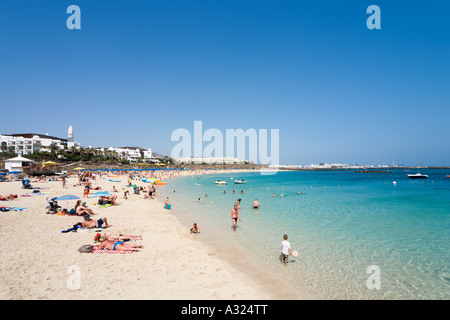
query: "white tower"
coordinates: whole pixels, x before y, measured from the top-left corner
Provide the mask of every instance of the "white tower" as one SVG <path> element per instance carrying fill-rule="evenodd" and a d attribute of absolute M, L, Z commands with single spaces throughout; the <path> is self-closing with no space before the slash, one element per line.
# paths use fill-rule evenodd
<path fill-rule="evenodd" d="M 74 145 L 73 129 L 71 125 L 68 130 L 68 140 L 67 147 L 70 148 L 74 146 L 75 144 Z"/>

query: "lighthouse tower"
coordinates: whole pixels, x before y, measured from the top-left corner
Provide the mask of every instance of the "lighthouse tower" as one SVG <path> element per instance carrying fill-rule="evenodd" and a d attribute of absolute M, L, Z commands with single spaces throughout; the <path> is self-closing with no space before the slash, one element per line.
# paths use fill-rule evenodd
<path fill-rule="evenodd" d="M 71 125 L 68 130 L 68 140 L 67 147 L 70 148 L 74 146 L 75 146 L 73 134 L 73 129 Z"/>

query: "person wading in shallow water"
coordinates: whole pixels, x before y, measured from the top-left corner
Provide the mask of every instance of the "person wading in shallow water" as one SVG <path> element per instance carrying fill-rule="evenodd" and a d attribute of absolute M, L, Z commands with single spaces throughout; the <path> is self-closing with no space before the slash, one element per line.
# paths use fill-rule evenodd
<path fill-rule="evenodd" d="M 241 221 L 241 220 L 239 216 L 238 210 L 238 206 L 236 205 L 235 204 L 231 212 L 231 216 L 233 224 L 233 231 L 235 231 L 237 226 L 237 220 L 239 219 L 240 223 Z"/>

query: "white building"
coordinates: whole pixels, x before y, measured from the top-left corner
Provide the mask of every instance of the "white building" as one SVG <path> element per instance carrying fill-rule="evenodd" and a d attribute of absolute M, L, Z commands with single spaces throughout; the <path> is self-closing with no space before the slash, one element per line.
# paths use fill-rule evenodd
<path fill-rule="evenodd" d="M 50 145 L 55 144 L 59 149 L 63 149 L 67 144 L 67 140 L 47 135 L 36 134 L 30 133 L 25 134 L 0 135 L 0 143 L 1 151 L 9 152 L 13 152 L 17 154 L 21 153 L 25 155 L 28 154 L 32 154 L 35 152 L 46 151 L 50 151 Z"/>
<path fill-rule="evenodd" d="M 150 149 L 144 149 L 136 147 L 111 147 L 107 149 L 109 150 L 108 151 L 116 152 L 122 159 L 125 159 L 131 162 L 136 162 L 141 159 L 146 160 L 150 160 L 154 159 L 152 155 L 152 150 Z"/>
<path fill-rule="evenodd" d="M 34 161 L 22 157 L 20 154 L 18 157 L 13 158 L 6 160 L 5 161 L 5 169 L 9 171 L 10 172 L 16 171 L 18 172 L 22 172 L 23 170 L 23 165 Z"/>
<path fill-rule="evenodd" d="M 73 129 L 71 125 L 68 130 L 68 139 L 67 146 L 70 150 L 70 148 L 75 146 L 74 138 L 73 133 Z"/>
<path fill-rule="evenodd" d="M 45 151 L 50 152 L 50 147 L 52 144 L 56 145 L 59 149 L 63 149 L 66 147 L 70 148 L 72 146 L 79 146 L 79 144 L 73 141 L 73 130 L 71 125 L 68 132 L 68 139 L 61 138 L 50 136 L 46 133 L 45 135 L 32 133 L 14 134 L 6 135 L 8 134 L 0 134 L 0 152 L 13 152 L 17 154 L 21 153 L 25 155 L 30 154 L 37 152 Z"/>
<path fill-rule="evenodd" d="M 184 158 L 178 158 L 174 159 L 174 162 L 178 164 L 244 164 L 248 162 L 249 161 L 238 159 L 239 158 L 227 157 L 186 157 Z"/>

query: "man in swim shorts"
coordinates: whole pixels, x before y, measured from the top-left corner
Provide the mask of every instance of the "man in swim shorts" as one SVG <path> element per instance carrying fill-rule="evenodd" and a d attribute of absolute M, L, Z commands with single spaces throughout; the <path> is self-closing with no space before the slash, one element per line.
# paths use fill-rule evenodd
<path fill-rule="evenodd" d="M 256 209 L 260 207 L 261 207 L 261 205 L 257 199 L 254 199 L 256 200 L 252 203 L 251 207 Z"/>
<path fill-rule="evenodd" d="M 237 220 L 239 219 L 240 223 L 241 221 L 241 220 L 239 216 L 238 210 L 238 206 L 236 205 L 235 204 L 231 212 L 231 216 L 233 224 L 233 231 L 235 231 L 237 226 Z"/>
<path fill-rule="evenodd" d="M 112 226 L 110 225 L 109 225 L 106 218 L 101 218 L 97 220 L 92 220 L 90 216 L 90 215 L 85 214 L 87 215 L 82 216 L 84 217 L 84 221 L 83 221 L 81 226 L 84 228 L 106 228 Z"/>

